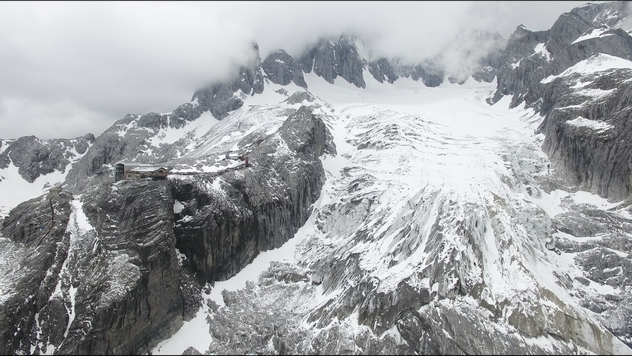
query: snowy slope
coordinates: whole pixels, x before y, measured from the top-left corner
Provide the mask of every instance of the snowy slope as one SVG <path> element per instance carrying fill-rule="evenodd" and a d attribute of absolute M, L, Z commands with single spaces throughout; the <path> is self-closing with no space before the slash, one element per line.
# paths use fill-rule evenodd
<path fill-rule="evenodd" d="M 192 345 L 202 353 L 211 345 L 211 350 L 223 350 L 210 333 L 204 314 L 215 320 L 238 310 L 223 304 L 221 290 L 238 291 L 257 304 L 311 321 L 296 324 L 299 329 L 316 336 L 315 325 L 339 325 L 348 329 L 347 335 L 360 334 L 366 329 L 358 317 L 366 302 L 382 295 L 396 295 L 403 283 L 411 283 L 439 301 L 419 309 L 453 303 L 452 307 L 490 312 L 480 307 L 482 302 L 494 306 L 500 313 L 489 326 L 491 332 L 514 333 L 520 326 L 509 317 L 541 309 L 550 314 L 569 311 L 585 331 L 589 328 L 608 334 L 599 321 L 582 307 L 569 289 L 560 283 L 560 273 L 574 277 L 582 274 L 571 255 L 562 258 L 545 246 L 552 235 L 551 218 L 569 210 L 570 202 L 594 204 L 602 210 L 616 206 L 588 192 L 546 191 L 541 184 L 551 175 L 546 156 L 539 148 L 543 138 L 533 133 L 542 118 L 523 108 L 508 109 L 509 97 L 490 107 L 484 100 L 495 90 L 495 84 L 478 83 L 470 79 L 463 86 L 445 82 L 439 88 L 428 88 L 419 82 L 401 78 L 392 85 L 377 84 L 369 75 L 366 90 L 359 89 L 338 77 L 333 86 L 311 73 L 305 77 L 310 91 L 322 105 L 314 110 L 322 116 L 334 136 L 338 155 L 324 158 L 327 181 L 310 219 L 285 246 L 264 253 L 230 280 L 216 283 L 210 294 L 202 296 L 220 305 L 217 311 L 205 307 L 172 338 L 164 341 L 152 350 L 154 354 L 179 354 Z M 281 261 L 307 270 L 319 285 L 300 284 L 301 292 L 287 292 L 285 305 L 271 303 L 277 296 L 263 285 L 247 286 L 247 280 L 255 281 L 274 261 Z M 559 341 L 550 335 L 521 341 L 545 351 L 560 350 Z M 581 350 L 595 350 L 600 343 L 589 332 L 570 337 Z M 625 354 L 631 350 L 615 338 L 612 351 Z M 386 325 L 387 334 L 402 342 L 397 330 Z M 468 294 L 480 287 L 479 298 L 459 294 L 460 288 Z M 354 290 L 363 294 L 362 302 L 350 298 Z M 611 287 L 602 286 L 601 293 L 615 293 Z M 373 286 L 367 290 L 358 290 L 363 284 Z M 253 108 L 248 101 L 243 110 Z"/>
<path fill-rule="evenodd" d="M 85 155 L 87 148 L 84 148 L 81 153 L 76 150 L 77 143 L 82 139 L 73 139 L 69 140 L 61 139 L 40 140 L 35 138 L 37 142 L 51 150 L 46 152 L 46 155 L 52 156 L 54 151 L 55 156 L 65 158 L 67 162 L 62 169 L 55 169 L 51 172 L 45 172 L 37 177 L 33 182 L 29 183 L 19 172 L 20 169 L 16 163 L 11 161 L 4 168 L 0 164 L 0 218 L 5 217 L 9 212 L 13 208 L 22 202 L 39 196 L 47 192 L 48 188 L 58 183 L 62 183 L 71 167 Z M 0 155 L 6 152 L 9 147 L 15 140 L 0 140 Z M 32 168 L 32 166 L 42 165 L 44 163 L 40 162 L 32 162 L 28 168 Z M 85 146 L 89 147 L 90 143 Z M 60 150 L 55 152 L 56 149 Z"/>

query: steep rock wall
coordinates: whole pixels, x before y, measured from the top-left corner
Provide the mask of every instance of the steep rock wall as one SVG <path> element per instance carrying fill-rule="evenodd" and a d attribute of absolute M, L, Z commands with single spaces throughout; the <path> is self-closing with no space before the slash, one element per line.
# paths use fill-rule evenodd
<path fill-rule="evenodd" d="M 629 106 L 632 99 L 632 87 L 628 81 L 632 76 L 632 70 L 620 69 L 595 77 L 592 83 L 583 87 L 584 92 L 592 90 L 608 94 L 604 97 L 594 98 L 579 94 L 570 88 L 580 80 L 579 76 L 557 79 L 546 88 L 543 95 L 542 109 L 548 114 L 538 129 L 546 135 L 542 148 L 550 156 L 554 167 L 580 188 L 614 200 L 624 200 L 631 191 L 631 174 L 632 148 L 630 144 L 632 129 L 629 118 L 632 113 Z M 593 125 L 581 125 L 582 121 Z"/>
<path fill-rule="evenodd" d="M 50 207 L 52 203 L 46 195 L 22 203 L 12 210 L 11 214 L 4 220 L 1 231 L 2 257 L 5 272 L 11 271 L 16 278 L 3 282 L 2 301 L 0 311 L 0 354 L 13 354 L 20 351 L 29 353 L 29 339 L 35 323 L 34 317 L 40 309 L 44 307 L 59 280 L 58 276 L 68 252 L 68 237 L 65 233 L 68 224 L 71 208 L 69 196 L 64 195 L 59 198 L 52 200 L 55 219 Z M 64 321 L 63 316 L 56 321 Z"/>
<path fill-rule="evenodd" d="M 230 171 L 215 178 L 198 178 L 191 180 L 173 180 L 173 196 L 185 206 L 176 216 L 177 247 L 192 261 L 200 283 L 212 282 L 229 278 L 254 259 L 259 252 L 279 247 L 293 236 L 296 231 L 308 219 L 311 204 L 318 199 L 324 180 L 324 172 L 319 157 L 325 152 L 335 152 L 331 142 L 331 136 L 320 118 L 312 114 L 307 107 L 302 107 L 285 121 L 277 134 L 261 143 L 250 155 L 251 161 L 256 163 L 241 170 Z M 207 189 L 217 183 L 222 190 Z"/>
<path fill-rule="evenodd" d="M 43 240 L 38 228 L 31 228 L 31 223 L 48 204 L 42 199 L 26 202 L 13 210 L 4 222 L 2 235 L 14 241 L 4 249 L 19 251 L 25 248 L 24 257 L 18 255 L 12 263 L 25 266 L 29 272 L 14 278 L 16 296 L 2 301 L 3 353 L 128 354 L 143 352 L 179 327 L 188 310 L 197 308 L 192 304 L 199 303 L 189 295 L 196 294 L 185 271 L 180 270 L 175 249 L 175 237 L 173 233 L 173 202 L 167 182 L 143 181 L 122 181 L 116 184 L 101 185 L 73 200 L 64 195 L 55 202 L 55 226 Z M 42 246 L 36 247 L 40 238 Z"/>

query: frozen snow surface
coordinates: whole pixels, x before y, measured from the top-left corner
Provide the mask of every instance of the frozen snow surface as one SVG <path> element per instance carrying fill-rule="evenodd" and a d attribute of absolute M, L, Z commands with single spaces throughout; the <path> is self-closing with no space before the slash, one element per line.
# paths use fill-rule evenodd
<path fill-rule="evenodd" d="M 598 132 L 602 132 L 613 129 L 615 127 L 605 122 L 587 119 L 582 117 L 577 117 L 576 119 L 570 120 L 566 122 L 566 124 L 577 127 L 585 127 Z"/>
<path fill-rule="evenodd" d="M 608 30 L 608 28 L 595 28 L 590 30 L 587 33 L 583 35 L 578 38 L 573 42 L 570 44 L 573 44 L 590 39 L 595 38 L 611 36 L 614 34 L 602 34 Z"/>
<path fill-rule="evenodd" d="M 619 57 L 601 53 L 594 55 L 587 59 L 581 61 L 556 76 L 551 75 L 541 80 L 541 83 L 551 83 L 555 78 L 570 76 L 574 74 L 591 74 L 613 69 L 632 69 L 632 61 L 627 60 Z"/>
<path fill-rule="evenodd" d="M 483 283 L 487 287 L 484 298 L 492 302 L 505 300 L 518 306 L 526 299 L 541 300 L 540 290 L 548 289 L 581 315 L 582 306 L 556 281 L 556 271 L 574 271 L 573 258 L 562 258 L 545 247 L 546 240 L 551 237 L 551 218 L 568 210 L 568 199 L 578 204 L 591 204 L 600 209 L 612 209 L 617 205 L 590 193 L 555 190 L 546 193 L 538 184 L 550 175 L 548 158 L 540 149 L 542 137 L 533 132 L 543 118 L 523 106 L 509 110 L 509 96 L 491 107 L 484 101 L 495 89 L 495 83 L 480 83 L 469 79 L 462 85 L 445 83 L 433 89 L 405 77 L 391 85 L 378 83 L 369 75 L 366 89 L 359 89 L 338 77 L 333 86 L 310 72 L 304 76 L 310 92 L 316 99 L 312 110 L 322 117 L 334 138 L 337 154 L 322 157 L 327 179 L 310 218 L 294 237 L 279 249 L 264 252 L 229 281 L 217 282 L 205 299 L 225 308 L 221 291 L 242 291 L 274 262 L 279 261 L 304 267 L 339 261 L 357 254 L 360 273 L 353 281 L 339 281 L 329 288 L 313 288 L 304 296 L 287 303 L 286 309 L 313 311 L 338 298 L 351 283 L 376 280 L 378 292 L 391 293 L 405 278 L 413 278 L 430 266 L 457 259 L 467 267 L 460 278 L 471 283 Z M 256 131 L 273 132 L 281 123 L 283 107 L 298 107 L 282 103 L 285 97 L 277 92 L 278 86 L 269 84 L 264 93 L 247 99 L 246 104 L 216 125 L 206 138 L 209 144 L 199 146 L 189 157 L 201 156 L 232 145 L 235 139 Z M 203 354 L 213 341 L 206 317 L 213 314 L 205 304 L 193 320 L 186 322 L 179 333 L 152 349 L 152 354 L 179 354 L 192 346 Z M 632 62 L 606 55 L 598 55 L 576 65 L 560 75 L 599 71 L 605 67 L 632 68 Z M 444 293 L 454 283 L 446 272 L 445 280 L 424 278 L 417 282 L 433 292 Z M 579 118 L 567 124 L 607 131 L 607 124 Z M 229 121 L 255 115 L 236 133 L 230 130 Z M 556 339 L 543 337 L 527 341 L 547 349 Z M 340 322 L 357 331 L 357 312 Z M 463 241 L 463 228 L 472 232 L 471 241 Z M 601 326 L 588 312 L 580 317 Z M 516 331 L 507 325 L 495 325 L 496 330 Z M 284 87 L 290 93 L 303 89 L 291 85 Z M 535 50 L 549 56 L 543 44 Z"/>

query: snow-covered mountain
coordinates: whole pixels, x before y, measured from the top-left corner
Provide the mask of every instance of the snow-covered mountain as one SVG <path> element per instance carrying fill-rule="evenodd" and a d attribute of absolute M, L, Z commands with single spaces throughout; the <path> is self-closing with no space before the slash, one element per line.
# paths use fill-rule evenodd
<path fill-rule="evenodd" d="M 632 47 L 627 2 L 595 2 L 562 14 L 550 30 L 535 32 L 519 26 L 508 40 L 490 33 L 463 34 L 431 61 L 409 64 L 397 58 L 374 58 L 361 40 L 350 36 L 323 40 L 296 59 L 281 49 L 260 60 L 258 45 L 253 45 L 251 62 L 237 70 L 232 81 L 213 83 L 194 92 L 192 100 L 167 113 L 129 114 L 96 138 L 90 135 L 72 140 L 41 140 L 31 137 L 0 141 L 1 236 L 0 264 L 5 272 L 0 279 L 0 354 L 258 353 L 451 354 L 469 353 L 566 353 L 632 354 L 631 163 L 629 98 L 632 78 Z M 152 163 L 169 169 L 168 179 L 114 180 L 114 165 L 120 161 Z M 62 193 L 41 194 L 43 188 L 63 180 Z"/>
<path fill-rule="evenodd" d="M 73 139 L 53 139 L 43 140 L 33 136 L 27 136 L 16 139 L 0 139 L 0 197 L 0 218 L 7 215 L 10 209 L 23 201 L 40 195 L 50 186 L 64 181 L 66 175 L 72 166 L 84 155 L 95 140 L 94 135 L 89 134 Z"/>

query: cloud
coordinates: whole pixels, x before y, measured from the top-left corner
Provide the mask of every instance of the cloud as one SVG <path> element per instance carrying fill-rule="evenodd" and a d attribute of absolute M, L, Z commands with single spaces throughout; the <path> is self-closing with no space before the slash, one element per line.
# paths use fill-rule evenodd
<path fill-rule="evenodd" d="M 3 138 L 15 138 L 23 136 L 34 135 L 41 138 L 73 138 L 81 136 L 89 132 L 102 132 L 112 125 L 110 118 L 102 115 L 94 110 L 79 106 L 73 101 L 67 100 L 33 101 L 27 98 L 5 97 L 0 98 L 0 114 L 2 118 L 2 130 Z M 64 133 L 62 136 L 54 133 Z"/>
<path fill-rule="evenodd" d="M 432 56 L 448 41 L 465 28 L 497 29 L 506 38 L 520 22 L 532 29 L 547 29 L 560 14 L 577 5 L 566 2 L 533 2 L 528 7 L 519 2 L 273 2 L 0 2 L 0 90 L 0 138 L 11 138 L 33 134 L 41 138 L 76 137 L 91 132 L 97 135 L 128 113 L 167 112 L 190 100 L 194 90 L 212 81 L 224 79 L 235 65 L 247 61 L 252 41 L 258 41 L 262 56 L 281 47 L 295 56 L 324 36 L 337 36 L 342 33 L 360 35 L 371 49 L 374 56 L 397 56 L 414 59 Z M 550 22 L 537 28 L 544 17 Z"/>

